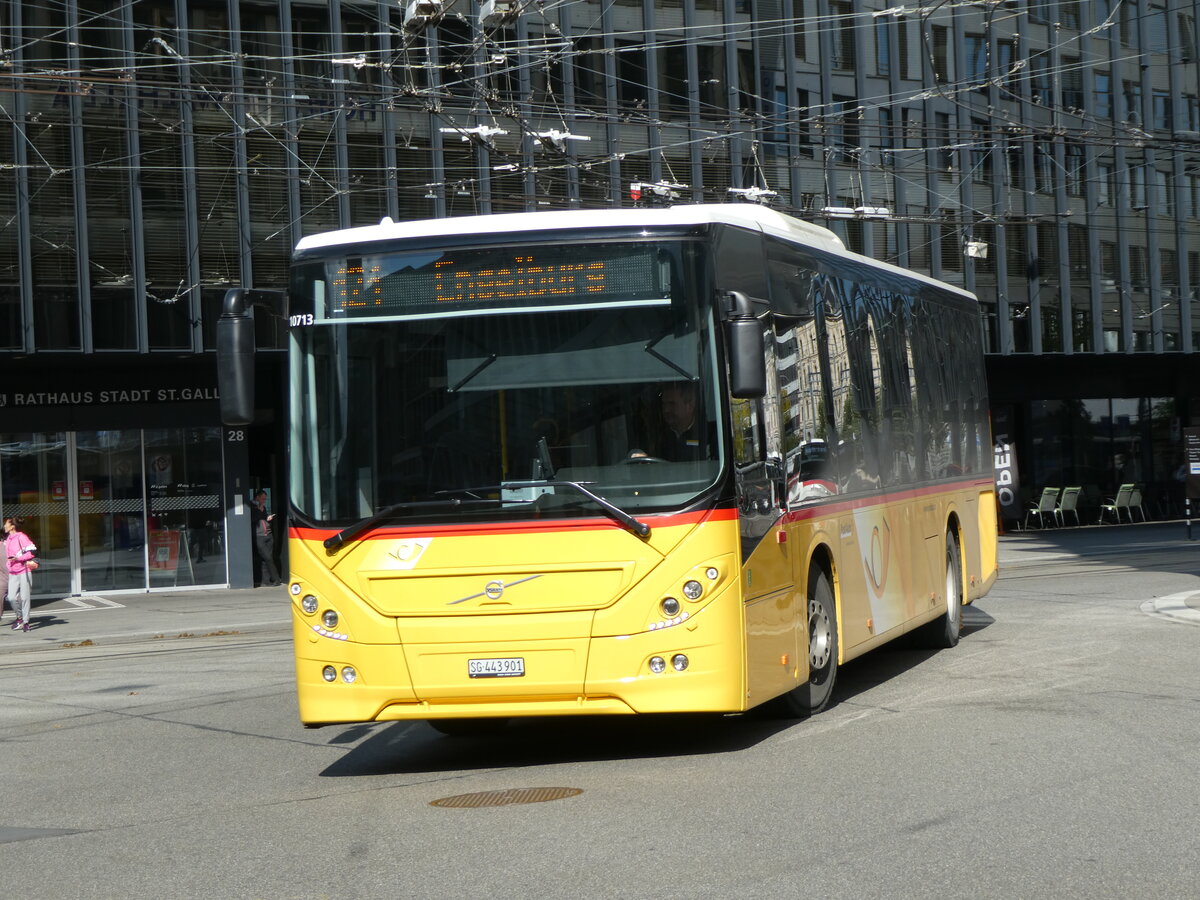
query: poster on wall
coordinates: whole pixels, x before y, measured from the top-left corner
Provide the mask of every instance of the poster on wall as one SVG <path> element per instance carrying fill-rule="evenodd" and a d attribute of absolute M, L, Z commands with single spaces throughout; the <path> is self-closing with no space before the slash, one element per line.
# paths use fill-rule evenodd
<path fill-rule="evenodd" d="M 176 571 L 179 560 L 180 534 L 179 530 L 159 530 L 150 532 L 149 567 L 153 570 Z"/>
<path fill-rule="evenodd" d="M 1185 494 L 1187 499 L 1193 501 L 1200 501 L 1200 427 L 1183 428 L 1183 435 L 1185 454 Z"/>

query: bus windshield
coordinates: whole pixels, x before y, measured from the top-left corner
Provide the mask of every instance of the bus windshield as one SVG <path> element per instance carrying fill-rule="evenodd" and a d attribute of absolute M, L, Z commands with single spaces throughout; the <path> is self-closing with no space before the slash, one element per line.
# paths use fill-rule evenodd
<path fill-rule="evenodd" d="M 683 240 L 566 246 L 342 256 L 297 264 L 291 294 L 291 498 L 298 514 L 314 524 L 342 527 L 381 514 L 416 523 L 605 515 L 592 494 L 628 513 L 681 508 L 717 481 L 723 461 L 711 291 L 701 291 L 698 244 Z M 591 266 L 592 278 L 577 268 L 581 253 Z"/>

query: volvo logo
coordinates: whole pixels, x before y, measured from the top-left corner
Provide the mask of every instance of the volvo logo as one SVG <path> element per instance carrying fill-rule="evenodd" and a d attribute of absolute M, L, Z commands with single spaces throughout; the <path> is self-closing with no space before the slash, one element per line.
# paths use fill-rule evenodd
<path fill-rule="evenodd" d="M 509 582 L 496 579 L 488 582 L 484 587 L 483 591 L 456 600 L 450 601 L 445 605 L 455 605 L 472 600 L 484 597 L 494 601 L 502 598 L 506 589 L 541 577 L 541 574 L 535 574 Z"/>

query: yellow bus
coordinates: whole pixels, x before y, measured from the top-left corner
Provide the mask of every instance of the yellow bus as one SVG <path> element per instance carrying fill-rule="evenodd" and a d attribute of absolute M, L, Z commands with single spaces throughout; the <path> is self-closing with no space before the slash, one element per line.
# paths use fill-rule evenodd
<path fill-rule="evenodd" d="M 840 664 L 904 634 L 946 648 L 958 642 L 963 606 L 986 593 L 998 575 L 990 434 L 977 301 L 959 288 L 849 252 L 832 232 L 753 204 L 536 212 L 392 223 L 305 237 L 296 248 L 288 297 L 290 388 L 290 579 L 300 717 L 305 725 L 420 719 L 450 733 L 521 716 L 745 711 L 770 701 L 785 714 L 808 715 L 828 705 Z M 252 413 L 252 390 L 243 378 L 253 347 L 244 291 L 233 291 L 219 327 L 222 402 L 228 423 L 245 423 Z"/>

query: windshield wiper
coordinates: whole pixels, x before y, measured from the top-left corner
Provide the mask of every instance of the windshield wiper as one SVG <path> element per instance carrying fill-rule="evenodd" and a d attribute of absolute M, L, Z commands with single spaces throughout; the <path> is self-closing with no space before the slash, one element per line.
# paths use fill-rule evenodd
<path fill-rule="evenodd" d="M 439 508 L 448 506 L 457 507 L 473 503 L 495 503 L 499 501 L 473 496 L 467 501 L 454 499 L 397 503 L 390 506 L 345 528 L 323 541 L 325 548 L 330 551 L 338 549 L 349 540 L 389 519 L 396 518 L 401 514 L 420 509 Z"/>
<path fill-rule="evenodd" d="M 602 497 L 588 489 L 578 482 L 561 480 L 537 480 L 535 481 L 525 481 L 505 482 L 503 487 L 515 489 L 537 487 L 568 487 L 580 493 L 592 501 L 608 514 L 612 519 L 632 533 L 643 538 L 647 537 L 651 530 L 649 525 L 639 520 Z"/>

